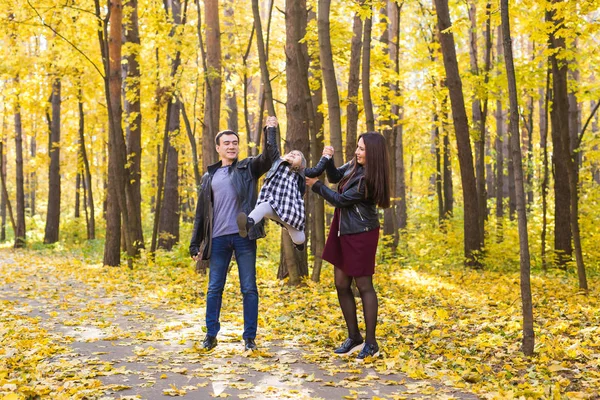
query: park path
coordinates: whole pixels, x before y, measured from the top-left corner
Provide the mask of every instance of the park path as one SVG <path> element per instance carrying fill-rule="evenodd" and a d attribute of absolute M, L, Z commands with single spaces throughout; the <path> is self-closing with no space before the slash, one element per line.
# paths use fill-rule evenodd
<path fill-rule="evenodd" d="M 169 396 L 181 396 L 192 399 L 230 398 L 249 399 L 343 399 L 478 399 L 474 394 L 463 392 L 437 381 L 412 379 L 400 373 L 387 374 L 378 372 L 372 365 L 358 363 L 352 359 L 332 357 L 328 351 L 313 353 L 297 342 L 277 340 L 265 334 L 266 339 L 256 338 L 261 351 L 254 353 L 244 352 L 241 331 L 229 326 L 223 326 L 217 348 L 208 353 L 199 349 L 204 321 L 203 309 L 192 311 L 172 308 L 155 297 L 152 301 L 125 291 L 105 291 L 101 285 L 89 285 L 71 277 L 53 273 L 51 264 L 41 269 L 15 261 L 0 250 L 0 300 L 4 305 L 4 319 L 8 315 L 35 318 L 54 343 L 64 344 L 64 350 L 43 361 L 52 366 L 47 374 L 54 374 L 53 381 L 72 388 L 87 388 L 80 391 L 72 389 L 72 398 L 129 399 L 163 399 Z M 102 386 L 89 383 L 100 380 Z"/>

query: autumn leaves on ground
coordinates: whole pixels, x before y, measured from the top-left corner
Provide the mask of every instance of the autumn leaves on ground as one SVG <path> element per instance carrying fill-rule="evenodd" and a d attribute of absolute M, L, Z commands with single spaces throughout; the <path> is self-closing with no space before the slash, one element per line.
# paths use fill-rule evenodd
<path fill-rule="evenodd" d="M 231 271 L 226 289 L 219 347 L 209 355 L 198 349 L 202 334 L 206 277 L 194 273 L 193 266 L 167 258 L 157 258 L 156 263 L 140 261 L 133 269 L 101 267 L 80 254 L 47 249 L 18 251 L 0 248 L 0 399 L 48 398 L 159 398 L 165 396 L 187 396 L 198 399 L 202 390 L 214 397 L 261 398 L 325 398 L 327 393 L 337 398 L 437 398 L 454 399 L 483 398 L 597 398 L 600 385 L 600 306 L 596 289 L 587 296 L 576 291 L 576 277 L 563 273 L 539 273 L 532 278 L 536 321 L 536 353 L 531 360 L 518 351 L 522 335 L 518 271 L 475 271 L 438 262 L 413 264 L 401 258 L 390 264 L 381 259 L 375 281 L 380 297 L 380 321 L 377 332 L 384 355 L 360 365 L 350 359 L 332 360 L 331 350 L 345 335 L 329 268 L 324 269 L 321 283 L 307 282 L 301 287 L 293 289 L 276 279 L 276 260 L 263 251 L 259 256 L 258 277 L 261 298 L 259 328 L 260 353 L 244 354 L 241 338 L 242 321 L 237 273 Z M 121 351 L 126 355 L 116 363 L 105 356 Z M 597 277 L 592 277 L 593 288 L 598 287 Z M 255 382 L 257 376 L 271 378 Z"/>

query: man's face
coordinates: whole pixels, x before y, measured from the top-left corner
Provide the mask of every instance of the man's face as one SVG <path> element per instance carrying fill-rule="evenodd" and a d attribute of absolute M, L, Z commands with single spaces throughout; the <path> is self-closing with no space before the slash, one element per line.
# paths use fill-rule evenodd
<path fill-rule="evenodd" d="M 221 160 L 227 160 L 232 161 L 236 159 L 239 153 L 239 144 L 238 139 L 235 135 L 231 134 L 223 134 L 219 139 L 219 144 L 216 145 L 216 150 Z"/>

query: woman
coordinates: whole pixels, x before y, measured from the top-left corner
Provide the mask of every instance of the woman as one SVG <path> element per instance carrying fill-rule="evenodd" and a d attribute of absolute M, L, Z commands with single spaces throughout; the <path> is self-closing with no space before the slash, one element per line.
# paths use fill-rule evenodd
<path fill-rule="evenodd" d="M 386 143 L 383 136 L 373 131 L 360 135 L 354 158 L 340 168 L 336 168 L 330 160 L 326 170 L 329 181 L 333 183 L 339 182 L 337 193 L 315 178 L 306 178 L 306 183 L 316 193 L 335 206 L 334 216 L 322 258 L 335 266 L 334 275 L 338 298 L 348 331 L 348 337 L 334 353 L 344 355 L 360 350 L 357 359 L 362 360 L 368 357 L 378 357 L 379 349 L 375 335 L 377 320 L 378 302 L 372 279 L 380 228 L 377 206 L 386 208 L 390 206 L 389 166 Z M 351 287 L 353 278 L 360 293 L 363 306 L 366 329 L 366 337 L 364 341 L 358 327 L 355 302 Z"/>

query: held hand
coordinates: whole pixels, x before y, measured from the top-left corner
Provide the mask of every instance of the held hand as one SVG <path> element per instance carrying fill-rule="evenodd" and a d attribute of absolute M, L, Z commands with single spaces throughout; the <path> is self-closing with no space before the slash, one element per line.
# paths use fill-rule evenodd
<path fill-rule="evenodd" d="M 198 254 L 194 256 L 192 258 L 196 263 L 200 258 L 200 254 Z"/>
<path fill-rule="evenodd" d="M 276 117 L 274 116 L 268 116 L 266 122 L 266 126 L 269 127 L 276 127 L 278 126 L 278 122 Z"/>
<path fill-rule="evenodd" d="M 333 157 L 334 153 L 334 148 L 331 146 L 326 146 L 323 151 L 322 155 L 324 156 L 328 156 Z"/>
<path fill-rule="evenodd" d="M 305 180 L 306 184 L 308 187 L 312 187 L 313 184 L 318 181 L 318 178 L 314 178 L 306 177 Z"/>

